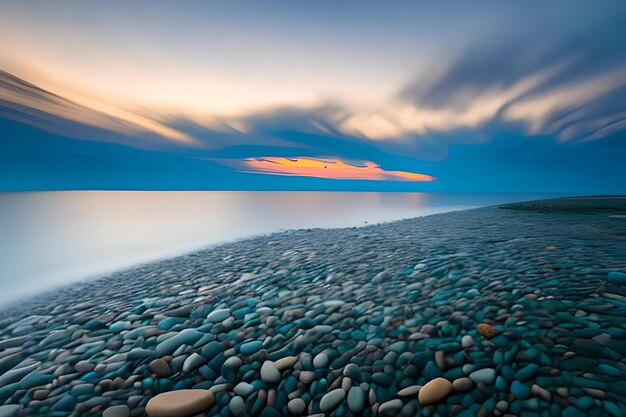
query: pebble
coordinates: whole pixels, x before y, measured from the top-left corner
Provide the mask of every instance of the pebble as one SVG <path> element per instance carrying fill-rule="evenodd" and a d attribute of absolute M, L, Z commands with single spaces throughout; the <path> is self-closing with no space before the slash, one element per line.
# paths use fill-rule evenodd
<path fill-rule="evenodd" d="M 166 377 L 172 374 L 172 372 L 168 362 L 161 358 L 159 358 L 154 360 L 148 364 L 148 369 L 159 376 Z"/>
<path fill-rule="evenodd" d="M 109 327 L 109 331 L 113 333 L 118 333 L 125 330 L 129 329 L 131 326 L 131 322 L 127 321 L 122 321 L 111 324 Z"/>
<path fill-rule="evenodd" d="M 34 373 L 30 373 L 21 380 L 19 384 L 20 389 L 27 390 L 36 387 L 45 385 L 52 382 L 55 378 L 51 375 L 47 374 Z"/>
<path fill-rule="evenodd" d="M 288 356 L 283 358 L 282 358 L 275 361 L 275 364 L 279 371 L 283 371 L 291 368 L 297 363 L 298 359 L 298 357 L 294 356 Z"/>
<path fill-rule="evenodd" d="M 483 383 L 489 385 L 494 382 L 496 377 L 496 373 L 495 369 L 491 368 L 486 368 L 477 370 L 469 374 L 469 378 L 475 383 Z"/>
<path fill-rule="evenodd" d="M 543 388 L 536 384 L 531 385 L 531 393 L 535 396 L 539 397 L 545 401 L 549 402 L 552 400 L 552 396 L 550 392 L 544 388 Z"/>
<path fill-rule="evenodd" d="M 516 380 L 514 380 L 511 384 L 511 392 L 516 398 L 521 399 L 525 399 L 530 397 L 531 391 L 527 386 Z"/>
<path fill-rule="evenodd" d="M 302 415 L 306 409 L 306 403 L 300 398 L 294 398 L 288 402 L 287 406 L 290 413 L 296 416 Z"/>
<path fill-rule="evenodd" d="M 190 373 L 202 365 L 207 362 L 206 358 L 199 354 L 194 352 L 186 359 L 183 364 L 182 369 L 184 373 Z"/>
<path fill-rule="evenodd" d="M 612 271 L 608 273 L 608 281 L 611 283 L 619 285 L 626 285 L 626 273 L 619 271 Z"/>
<path fill-rule="evenodd" d="M 413 396 L 417 395 L 422 386 L 417 385 L 412 385 L 401 390 L 396 393 L 400 396 L 405 397 Z"/>
<path fill-rule="evenodd" d="M 534 377 L 539 367 L 537 364 L 529 364 L 522 368 L 517 371 L 515 375 L 515 378 L 520 381 L 527 381 Z"/>
<path fill-rule="evenodd" d="M 156 347 L 156 353 L 161 356 L 169 355 L 175 352 L 180 346 L 185 345 L 192 345 L 201 338 L 203 334 L 194 329 L 185 329 L 180 332 L 172 337 L 167 339 L 160 343 Z"/>
<path fill-rule="evenodd" d="M 12 417 L 22 408 L 20 405 L 10 404 L 8 405 L 1 405 L 0 408 L 0 417 Z"/>
<path fill-rule="evenodd" d="M 494 337 L 498 334 L 498 332 L 494 327 L 490 325 L 485 323 L 482 323 L 477 326 L 477 330 L 480 335 L 488 339 L 490 339 Z"/>
<path fill-rule="evenodd" d="M 378 409 L 378 413 L 384 416 L 387 415 L 395 415 L 398 411 L 405 404 L 399 399 L 394 399 L 381 404 Z"/>
<path fill-rule="evenodd" d="M 210 323 L 218 323 L 223 321 L 229 317 L 230 315 L 230 309 L 217 309 L 212 312 L 207 316 L 206 321 Z"/>
<path fill-rule="evenodd" d="M 235 396 L 230 400 L 229 405 L 230 410 L 234 416 L 245 416 L 247 413 L 247 407 L 244 400 L 241 396 Z"/>
<path fill-rule="evenodd" d="M 319 353 L 321 354 L 316 355 L 313 360 L 313 366 L 316 368 L 324 368 L 328 367 L 329 363 L 329 360 L 327 355 L 323 353 Z"/>
<path fill-rule="evenodd" d="M 357 382 L 362 382 L 363 378 L 360 368 L 355 364 L 352 364 L 352 363 L 345 366 L 343 371 L 343 375 Z"/>
<path fill-rule="evenodd" d="M 103 414 L 103 417 L 128 417 L 130 414 L 130 408 L 126 405 L 117 405 L 108 408 L 104 410 Z"/>
<path fill-rule="evenodd" d="M 502 413 L 505 413 L 508 409 L 509 408 L 509 404 L 508 402 L 504 400 L 501 400 L 496 403 L 496 409 Z"/>
<path fill-rule="evenodd" d="M 307 385 L 315 381 L 316 376 L 315 372 L 309 371 L 301 371 L 299 377 L 300 381 L 305 384 Z"/>
<path fill-rule="evenodd" d="M 263 346 L 263 343 L 260 341 L 253 341 L 246 343 L 242 344 L 240 348 L 240 352 L 245 355 L 251 355 L 255 353 L 260 350 Z"/>
<path fill-rule="evenodd" d="M 474 343 L 473 339 L 471 335 L 464 335 L 461 340 L 461 345 L 464 349 L 472 347 Z"/>
<path fill-rule="evenodd" d="M 216 402 L 211 391 L 198 389 L 185 389 L 182 390 L 166 392 L 153 397 L 147 404 L 145 409 L 148 417 L 184 417 L 203 412 L 210 408 Z"/>
<path fill-rule="evenodd" d="M 463 393 L 469 391 L 473 388 L 474 384 L 470 378 L 463 377 L 455 380 L 452 383 L 453 388 L 455 392 Z"/>
<path fill-rule="evenodd" d="M 420 390 L 418 395 L 418 399 L 421 405 L 427 405 L 435 403 L 442 400 L 448 396 L 452 391 L 452 384 L 447 380 L 443 378 L 439 377 L 427 382 Z"/>
<path fill-rule="evenodd" d="M 269 361 L 265 361 L 261 368 L 260 373 L 262 380 L 268 383 L 273 383 L 275 384 L 281 382 L 281 375 L 279 370 L 273 362 Z"/>
<path fill-rule="evenodd" d="M 354 413 L 361 413 L 365 409 L 366 405 L 366 392 L 360 387 L 355 386 L 350 388 L 348 392 L 347 400 L 348 408 Z"/>
<path fill-rule="evenodd" d="M 325 394 L 321 399 L 319 405 L 320 410 L 325 413 L 331 412 L 331 411 L 335 410 L 344 399 L 346 395 L 346 393 L 343 389 L 339 388 L 331 391 Z"/>
<path fill-rule="evenodd" d="M 242 397 L 247 397 L 252 394 L 255 390 L 254 386 L 246 382 L 241 381 L 243 382 L 238 383 L 233 389 L 234 393 Z"/>

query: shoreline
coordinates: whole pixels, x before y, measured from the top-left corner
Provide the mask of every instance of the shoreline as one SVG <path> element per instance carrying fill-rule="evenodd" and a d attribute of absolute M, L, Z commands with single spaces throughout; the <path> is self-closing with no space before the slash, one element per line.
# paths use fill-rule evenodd
<path fill-rule="evenodd" d="M 19 304 L 28 304 L 53 293 L 66 290 L 74 286 L 105 280 L 115 276 L 132 274 L 163 262 L 175 262 L 191 256 L 195 256 L 208 251 L 219 249 L 223 246 L 228 246 L 251 242 L 263 238 L 279 238 L 284 235 L 290 235 L 296 233 L 304 233 L 314 231 L 335 231 L 370 228 L 401 222 L 409 222 L 419 219 L 455 213 L 494 208 L 509 208 L 508 206 L 532 206 L 537 203 L 556 201 L 578 200 L 615 199 L 626 199 L 626 194 L 622 195 L 602 195 L 566 196 L 490 205 L 446 211 L 406 218 L 389 220 L 376 223 L 342 227 L 323 227 L 288 229 L 248 236 L 226 241 L 219 242 L 180 253 L 176 255 L 159 257 L 125 267 L 94 275 L 53 288 L 48 289 L 41 293 L 18 300 L 8 305 L 0 305 L 0 318 L 8 310 Z M 98 192 L 107 190 L 94 190 Z M 79 192 L 83 190 L 72 190 Z"/>
<path fill-rule="evenodd" d="M 16 296 L 13 301 L 0 303 L 0 312 L 16 304 L 27 302 L 40 296 L 85 282 L 106 278 L 111 275 L 122 272 L 132 270 L 140 266 L 186 255 L 196 252 L 214 248 L 224 244 L 235 243 L 261 236 L 289 231 L 304 230 L 308 227 L 296 227 L 264 232 L 262 231 L 210 243 L 200 243 L 194 244 L 177 242 L 174 246 L 182 246 L 178 249 L 165 247 L 152 250 L 149 254 L 137 253 L 133 256 L 136 260 L 122 261 L 116 258 L 108 258 L 107 262 L 115 264 L 107 267 L 91 267 L 86 269 L 95 269 L 95 272 L 76 273 L 70 270 L 69 276 L 75 277 L 67 280 L 62 275 L 60 270 L 53 270 L 52 277 L 56 277 L 61 283 L 49 285 L 48 281 L 55 281 L 50 278 L 41 277 L 47 288 L 39 292 L 27 294 L 23 296 Z M 407 214 L 407 217 L 399 218 L 392 217 L 388 220 L 382 220 L 371 223 L 366 223 L 350 226 L 313 227 L 313 229 L 337 229 L 353 227 L 366 227 L 372 225 L 378 225 L 396 221 L 408 220 L 429 215 L 491 206 L 495 204 L 490 203 L 476 207 L 467 207 L 472 205 L 460 205 L 446 208 L 442 210 L 436 206 L 424 208 L 425 214 L 417 215 Z M 430 195 L 435 194 L 447 195 L 445 193 L 425 193 Z M 79 190 L 75 193 L 84 193 Z M 469 196 L 474 193 L 465 193 Z M 521 196 L 528 195 L 517 193 Z M 429 213 L 434 209 L 435 213 Z M 402 193 L 390 193 L 394 194 L 404 194 Z"/>
<path fill-rule="evenodd" d="M 0 251 L 0 262 L 6 266 L 0 276 L 0 285 L 6 290 L 0 296 L 0 305 L 18 299 L 27 299 L 43 290 L 59 288 L 63 285 L 103 276 L 149 262 L 181 255 L 218 244 L 282 230 L 321 227 L 327 228 L 357 226 L 451 210 L 546 197 L 533 195 L 468 194 L 464 195 L 435 193 L 360 193 L 352 195 L 337 193 L 213 193 L 209 192 L 171 193 L 50 192 L 44 193 L 0 194 L 0 205 L 5 207 L 0 223 L 9 231 L 4 249 Z"/>

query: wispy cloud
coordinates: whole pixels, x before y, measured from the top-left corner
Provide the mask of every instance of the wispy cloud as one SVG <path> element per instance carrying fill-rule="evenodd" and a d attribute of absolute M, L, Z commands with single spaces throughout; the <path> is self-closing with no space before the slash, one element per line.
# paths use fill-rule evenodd
<path fill-rule="evenodd" d="M 461 55 L 447 63 L 437 63 L 402 89 L 393 105 L 385 109 L 381 116 L 394 126 L 396 135 L 411 133 L 422 135 L 432 131 L 448 131 L 477 128 L 493 121 L 508 123 L 511 131 L 521 125 L 527 135 L 554 135 L 562 141 L 580 139 L 597 139 L 618 129 L 626 111 L 626 48 L 616 35 L 623 32 L 619 18 L 605 18 L 601 25 L 587 28 L 584 38 L 572 31 L 551 37 L 540 31 L 533 31 L 531 26 L 524 36 L 510 36 L 489 41 L 470 43 Z"/>
<path fill-rule="evenodd" d="M 317 178 L 351 180 L 397 181 L 426 182 L 436 180 L 432 176 L 413 172 L 384 170 L 377 163 L 366 161 L 360 163 L 348 162 L 337 159 L 325 159 L 302 157 L 293 158 L 283 157 L 261 157 L 257 158 L 248 158 L 238 161 L 221 161 L 243 172 L 290 176 L 313 177 Z"/>
<path fill-rule="evenodd" d="M 81 129 L 77 129 L 74 124 L 70 129 L 62 121 L 78 123 L 87 126 L 107 130 L 129 136 L 139 138 L 149 135 L 188 146 L 198 145 L 196 141 L 187 134 L 168 126 L 148 115 L 142 115 L 113 106 L 96 99 L 90 99 L 85 95 L 76 95 L 71 99 L 59 94 L 41 88 L 4 71 L 0 70 L 0 103 L 5 102 L 5 110 L 0 109 L 2 116 L 40 127 L 49 130 L 68 134 L 72 136 L 79 134 Z M 88 136 L 82 139 L 96 139 Z"/>

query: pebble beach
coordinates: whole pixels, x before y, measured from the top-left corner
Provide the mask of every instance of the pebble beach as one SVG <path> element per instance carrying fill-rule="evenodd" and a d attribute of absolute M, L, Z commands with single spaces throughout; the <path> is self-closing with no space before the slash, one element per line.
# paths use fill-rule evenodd
<path fill-rule="evenodd" d="M 7 308 L 0 315 L 0 417 L 23 416 L 187 417 L 192 416 L 428 416 L 579 417 L 626 416 L 626 197 L 558 199 L 491 207 L 435 215 L 360 228 L 296 230 L 254 238 L 144 265 L 97 280 L 80 283 Z"/>

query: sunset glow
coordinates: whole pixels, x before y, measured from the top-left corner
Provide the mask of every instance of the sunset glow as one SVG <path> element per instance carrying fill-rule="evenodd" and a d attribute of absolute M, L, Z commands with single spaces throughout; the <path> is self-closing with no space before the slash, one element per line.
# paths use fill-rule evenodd
<path fill-rule="evenodd" d="M 356 164 L 334 159 L 322 159 L 302 157 L 295 158 L 277 157 L 264 157 L 260 158 L 249 158 L 242 161 L 243 166 L 240 171 L 278 175 L 313 177 L 329 179 L 368 180 L 425 182 L 436 180 L 432 176 L 418 173 L 403 171 L 386 171 L 374 162 L 365 161 L 361 164 Z"/>
<path fill-rule="evenodd" d="M 529 8 L 524 2 L 460 2 L 453 5 L 402 0 L 390 3 L 350 1 L 337 2 L 212 2 L 188 0 L 184 7 L 172 1 L 95 2 L 60 0 L 49 2 L 0 1 L 0 144 L 0 190 L 71 189 L 350 190 L 466 192 L 599 192 L 600 183 L 609 194 L 626 187 L 626 139 L 626 2 L 576 2 L 556 0 Z"/>

